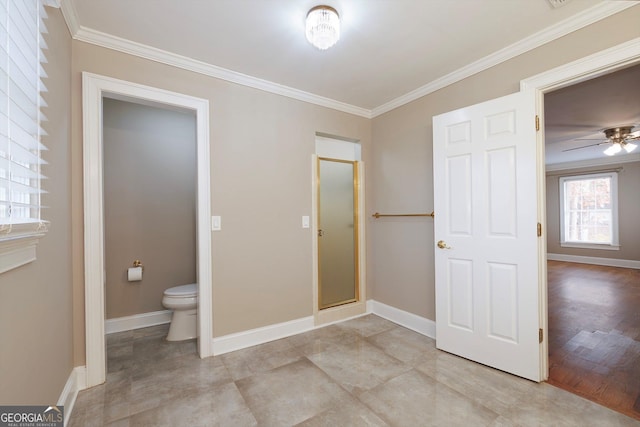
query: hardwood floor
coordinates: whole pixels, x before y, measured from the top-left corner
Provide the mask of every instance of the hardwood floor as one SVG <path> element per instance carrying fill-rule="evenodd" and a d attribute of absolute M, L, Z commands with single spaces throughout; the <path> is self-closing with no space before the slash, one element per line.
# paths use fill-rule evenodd
<path fill-rule="evenodd" d="M 549 383 L 577 394 L 640 420 L 640 270 L 553 261 L 548 261 L 549 359 Z"/>

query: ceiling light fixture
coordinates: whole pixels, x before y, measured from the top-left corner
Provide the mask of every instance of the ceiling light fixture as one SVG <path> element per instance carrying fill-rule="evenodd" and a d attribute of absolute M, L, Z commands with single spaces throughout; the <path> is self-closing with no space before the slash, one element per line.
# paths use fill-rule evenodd
<path fill-rule="evenodd" d="M 616 154 L 621 151 L 622 148 L 620 144 L 618 143 L 614 143 L 604 151 L 604 154 L 611 156 L 615 155 Z"/>
<path fill-rule="evenodd" d="M 308 13 L 306 19 L 306 38 L 311 44 L 321 50 L 325 50 L 333 46 L 340 39 L 340 20 L 337 12 L 333 7 L 322 5 L 312 8 Z"/>
<path fill-rule="evenodd" d="M 605 137 L 613 144 L 605 150 L 604 154 L 612 156 L 620 152 L 623 148 L 628 154 L 637 148 L 637 144 L 631 143 L 630 141 L 640 138 L 640 135 L 636 135 L 631 132 L 634 126 L 623 126 L 623 127 L 604 129 Z"/>

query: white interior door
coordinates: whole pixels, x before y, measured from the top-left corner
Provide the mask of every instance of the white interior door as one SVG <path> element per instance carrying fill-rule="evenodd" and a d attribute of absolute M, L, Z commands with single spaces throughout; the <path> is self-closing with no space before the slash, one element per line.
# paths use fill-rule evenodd
<path fill-rule="evenodd" d="M 533 91 L 514 94 L 433 117 L 434 144 L 435 275 L 436 283 L 436 344 L 438 348 L 504 371 L 540 382 L 539 325 L 539 295 L 537 237 L 536 146 L 535 103 Z"/>

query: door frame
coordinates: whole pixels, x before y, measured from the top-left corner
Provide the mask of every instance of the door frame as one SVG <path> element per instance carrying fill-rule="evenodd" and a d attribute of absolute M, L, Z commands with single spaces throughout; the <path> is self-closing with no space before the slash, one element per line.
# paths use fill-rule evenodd
<path fill-rule="evenodd" d="M 359 169 L 357 160 L 347 160 L 318 156 L 316 165 L 317 169 L 316 186 L 316 201 L 318 209 L 315 213 L 319 231 L 315 236 L 320 237 L 320 224 L 322 217 L 319 211 L 321 204 L 320 198 L 322 193 L 320 188 L 321 182 L 321 170 L 320 165 L 321 161 L 325 161 L 334 162 L 352 165 L 353 169 L 352 181 L 353 199 L 354 205 L 353 209 L 354 229 L 354 248 L 355 260 L 354 264 L 355 272 L 354 276 L 355 286 L 354 298 L 349 300 L 333 304 L 326 307 L 321 307 L 322 295 L 322 273 L 321 269 L 322 263 L 321 249 L 322 245 L 321 239 L 318 239 L 318 246 L 317 244 L 318 255 L 317 259 L 319 272 L 318 275 L 318 302 L 317 307 L 318 311 L 325 310 L 345 305 L 356 303 L 360 301 L 360 254 L 361 248 L 359 247 L 360 227 L 360 216 L 361 208 L 359 204 Z"/>
<path fill-rule="evenodd" d="M 314 326 L 329 324 L 366 314 L 367 310 L 366 261 L 365 214 L 365 169 L 363 160 L 355 161 L 358 176 L 357 203 L 360 208 L 358 212 L 358 245 L 359 249 L 357 262 L 359 271 L 359 301 L 319 310 L 319 292 L 318 233 L 318 157 L 327 157 L 312 154 L 312 173 L 312 211 L 313 215 L 311 223 L 312 241 L 313 306 Z"/>
<path fill-rule="evenodd" d="M 537 114 L 544 124 L 544 94 L 548 92 L 604 75 L 626 67 L 640 63 L 640 37 L 639 37 L 547 71 L 527 78 L 520 81 L 520 91 L 535 90 L 536 110 Z M 548 319 L 547 258 L 546 207 L 545 141 L 544 125 L 541 125 L 536 139 L 537 149 L 536 163 L 537 179 L 538 217 L 543 229 L 538 248 L 538 265 L 540 281 L 539 288 L 539 307 L 540 327 L 545 333 L 540 347 L 541 375 L 542 380 L 547 380 L 549 371 L 548 360 Z"/>
<path fill-rule="evenodd" d="M 196 220 L 197 258 L 196 265 L 199 296 L 198 301 L 198 351 L 201 358 L 212 356 L 212 317 L 211 240 L 210 222 L 211 212 L 209 116 L 209 101 L 183 94 L 90 73 L 82 72 L 84 215 L 84 263 L 86 375 L 86 386 L 91 387 L 106 382 L 105 305 L 105 285 L 103 179 L 103 141 L 102 98 L 107 97 L 150 105 L 160 104 L 169 108 L 187 109 L 196 112 L 197 192 Z"/>

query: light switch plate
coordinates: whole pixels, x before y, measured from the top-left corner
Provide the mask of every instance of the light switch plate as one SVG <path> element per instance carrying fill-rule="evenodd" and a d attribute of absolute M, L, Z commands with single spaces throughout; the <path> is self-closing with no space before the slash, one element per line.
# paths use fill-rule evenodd
<path fill-rule="evenodd" d="M 307 229 L 310 228 L 310 217 L 308 216 L 302 216 L 302 227 Z"/>
<path fill-rule="evenodd" d="M 221 229 L 221 216 L 212 216 L 212 223 L 211 221 L 212 227 L 212 231 L 220 231 Z"/>

